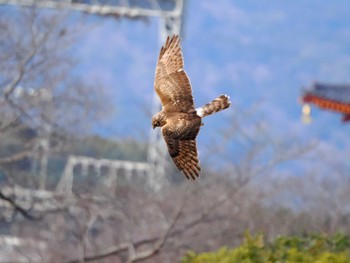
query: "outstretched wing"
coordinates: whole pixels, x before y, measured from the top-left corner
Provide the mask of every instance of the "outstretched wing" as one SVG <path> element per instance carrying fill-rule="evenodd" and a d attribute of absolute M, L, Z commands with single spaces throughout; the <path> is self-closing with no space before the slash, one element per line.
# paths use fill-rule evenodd
<path fill-rule="evenodd" d="M 194 180 L 199 176 L 199 172 L 201 169 L 199 163 L 197 152 L 196 141 L 194 140 L 188 140 L 176 139 L 166 136 L 164 138 L 167 144 L 169 153 L 173 161 L 179 170 L 183 172 L 188 179 L 192 178 Z"/>
<path fill-rule="evenodd" d="M 180 39 L 178 35 L 173 35 L 173 38 L 168 37 L 164 46 L 161 48 L 156 69 L 154 88 L 161 100 L 163 107 L 170 104 L 175 105 L 178 111 L 188 112 L 189 110 L 194 109 L 194 105 L 191 85 L 188 77 L 184 69 L 184 63 L 180 43 Z"/>

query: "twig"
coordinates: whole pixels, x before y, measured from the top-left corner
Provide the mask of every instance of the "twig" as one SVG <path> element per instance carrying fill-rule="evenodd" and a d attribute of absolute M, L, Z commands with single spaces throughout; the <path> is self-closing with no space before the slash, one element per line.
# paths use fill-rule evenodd
<path fill-rule="evenodd" d="M 33 221 L 36 220 L 40 220 L 43 218 L 40 216 L 35 216 L 29 213 L 28 210 L 27 210 L 19 205 L 11 198 L 7 196 L 5 196 L 0 190 L 0 199 L 1 199 L 9 203 L 12 207 L 26 218 Z"/>
<path fill-rule="evenodd" d="M 142 252 L 136 253 L 136 256 L 132 258 L 128 261 L 129 263 L 136 262 L 149 258 L 155 255 L 159 252 L 166 242 L 170 235 L 178 220 L 182 214 L 184 207 L 184 203 L 186 202 L 183 202 L 172 221 L 167 230 L 162 237 L 158 240 L 153 248 Z"/>
<path fill-rule="evenodd" d="M 32 151 L 23 151 L 6 157 L 0 158 L 0 165 L 2 165 L 6 164 L 11 163 L 22 160 L 32 155 Z"/>
<path fill-rule="evenodd" d="M 152 243 L 156 243 L 151 249 L 136 253 L 133 257 L 129 258 L 128 263 L 137 262 L 151 257 L 159 253 L 162 248 L 168 239 L 168 238 L 173 236 L 174 231 L 173 231 L 176 224 L 183 212 L 184 207 L 186 203 L 187 197 L 185 193 L 182 202 L 178 210 L 172 220 L 171 223 L 163 235 L 160 237 L 145 239 L 131 243 L 133 247 L 136 248 L 143 244 Z M 110 247 L 103 251 L 95 255 L 89 256 L 85 256 L 83 260 L 86 262 L 89 261 L 93 261 L 103 259 L 115 255 L 117 255 L 125 251 L 129 250 L 130 246 L 130 242 L 126 242 L 124 243 Z M 65 263 L 77 263 L 81 262 L 81 260 L 72 260 Z"/>

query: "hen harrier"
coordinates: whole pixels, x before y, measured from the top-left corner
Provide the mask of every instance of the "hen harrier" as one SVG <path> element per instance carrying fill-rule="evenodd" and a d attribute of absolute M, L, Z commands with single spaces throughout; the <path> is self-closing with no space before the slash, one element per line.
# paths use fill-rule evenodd
<path fill-rule="evenodd" d="M 156 127 L 162 127 L 162 134 L 167 145 L 170 156 L 177 167 L 189 179 L 199 177 L 200 168 L 197 153 L 196 142 L 196 138 L 202 125 L 202 118 L 227 108 L 230 106 L 229 96 L 225 95 L 220 96 L 211 102 L 195 110 L 190 81 L 184 69 L 184 65 L 179 36 L 174 34 L 172 38 L 168 37 L 164 46 L 161 48 L 156 68 L 154 88 L 160 99 L 163 107 L 161 111 L 152 117 L 153 130 Z"/>

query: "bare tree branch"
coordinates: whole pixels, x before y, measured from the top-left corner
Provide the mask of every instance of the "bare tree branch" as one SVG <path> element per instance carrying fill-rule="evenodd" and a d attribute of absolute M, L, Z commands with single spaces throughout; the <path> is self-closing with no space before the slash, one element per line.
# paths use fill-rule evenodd
<path fill-rule="evenodd" d="M 4 95 L 5 99 L 8 99 L 9 97 L 14 91 L 18 85 L 21 81 L 26 72 L 26 66 L 30 63 L 37 53 L 38 50 L 47 39 L 49 35 L 49 32 L 45 32 L 44 36 L 36 42 L 37 39 L 33 37 L 32 39 L 33 43 L 32 49 L 29 52 L 25 58 L 21 61 L 20 62 L 18 68 L 18 73 L 16 77 L 5 87 Z"/>
<path fill-rule="evenodd" d="M 150 239 L 141 240 L 136 242 L 126 242 L 119 245 L 110 247 L 102 252 L 92 256 L 86 256 L 82 259 L 85 261 L 91 261 L 98 260 L 112 256 L 117 255 L 122 252 L 129 250 L 129 258 L 127 262 L 130 263 L 141 261 L 151 257 L 159 253 L 162 248 L 166 242 L 168 238 L 172 236 L 172 232 L 178 220 L 181 216 L 183 212 L 185 204 L 187 198 L 185 193 L 181 203 L 181 204 L 175 214 L 172 218 L 171 222 L 162 236 Z M 151 243 L 153 244 L 151 248 L 140 252 L 134 250 L 141 245 L 147 243 Z M 70 260 L 65 263 L 77 263 L 81 262 L 81 260 Z M 130 245 L 132 248 L 133 253 L 130 253 Z"/>
<path fill-rule="evenodd" d="M 158 240 L 155 245 L 151 249 L 137 253 L 136 253 L 135 257 L 129 259 L 128 263 L 136 262 L 149 258 L 153 256 L 159 252 L 164 245 L 167 240 L 170 236 L 172 231 L 181 215 L 182 215 L 184 207 L 184 201 L 173 218 L 171 223 L 166 231 L 162 237 L 158 239 Z M 182 199 L 185 200 L 185 199 L 186 198 Z"/>
<path fill-rule="evenodd" d="M 31 156 L 34 153 L 31 151 L 23 151 L 18 153 L 17 153 L 10 156 L 5 156 L 7 157 L 0 158 L 0 165 L 8 164 L 11 163 L 19 161 Z"/>
<path fill-rule="evenodd" d="M 33 221 L 34 220 L 40 220 L 43 218 L 41 217 L 35 216 L 30 213 L 29 212 L 28 210 L 22 207 L 18 204 L 11 198 L 5 195 L 0 191 L 0 199 L 1 199 L 7 202 L 13 207 L 15 211 L 17 211 L 25 217 L 25 218 Z"/>
<path fill-rule="evenodd" d="M 183 211 L 183 203 L 177 212 L 167 230 L 162 237 L 155 237 L 147 239 L 144 239 L 133 242 L 133 246 L 136 248 L 142 245 L 149 244 L 154 244 L 152 248 L 148 250 L 141 252 L 136 253 L 135 258 L 130 258 L 128 262 L 135 262 L 143 260 L 151 257 L 158 253 L 165 243 L 168 238 L 172 238 L 181 234 L 202 223 L 206 222 L 206 218 L 216 209 L 235 194 L 245 185 L 249 182 L 249 178 L 244 178 L 246 179 L 240 181 L 238 186 L 232 189 L 228 192 L 223 194 L 214 202 L 203 212 L 199 216 L 192 220 L 186 223 L 181 227 L 177 229 L 174 229 L 178 220 L 181 215 Z M 104 251 L 93 256 L 88 256 L 83 259 L 86 261 L 91 261 L 106 258 L 111 256 L 116 255 L 129 249 L 130 243 L 122 243 L 122 244 L 115 246 L 110 247 Z M 66 262 L 69 263 L 78 263 L 79 259 Z M 186 198 L 182 199 L 186 201 Z"/>

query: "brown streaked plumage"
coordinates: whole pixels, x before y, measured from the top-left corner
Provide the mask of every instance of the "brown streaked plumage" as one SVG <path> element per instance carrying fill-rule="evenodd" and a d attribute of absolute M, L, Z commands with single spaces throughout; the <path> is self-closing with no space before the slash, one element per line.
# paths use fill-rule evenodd
<path fill-rule="evenodd" d="M 199 165 L 196 143 L 196 138 L 202 125 L 202 118 L 209 115 L 227 108 L 231 105 L 227 95 L 222 95 L 202 107 L 195 109 L 190 81 L 184 69 L 184 65 L 179 36 L 174 34 L 172 38 L 168 37 L 164 46 L 161 48 L 156 69 L 154 88 L 160 99 L 163 107 L 161 111 L 152 117 L 152 122 L 153 128 L 158 127 L 162 127 L 162 133 L 170 155 L 178 169 L 183 172 L 188 179 L 192 178 L 194 180 L 198 177 L 201 169 Z"/>

